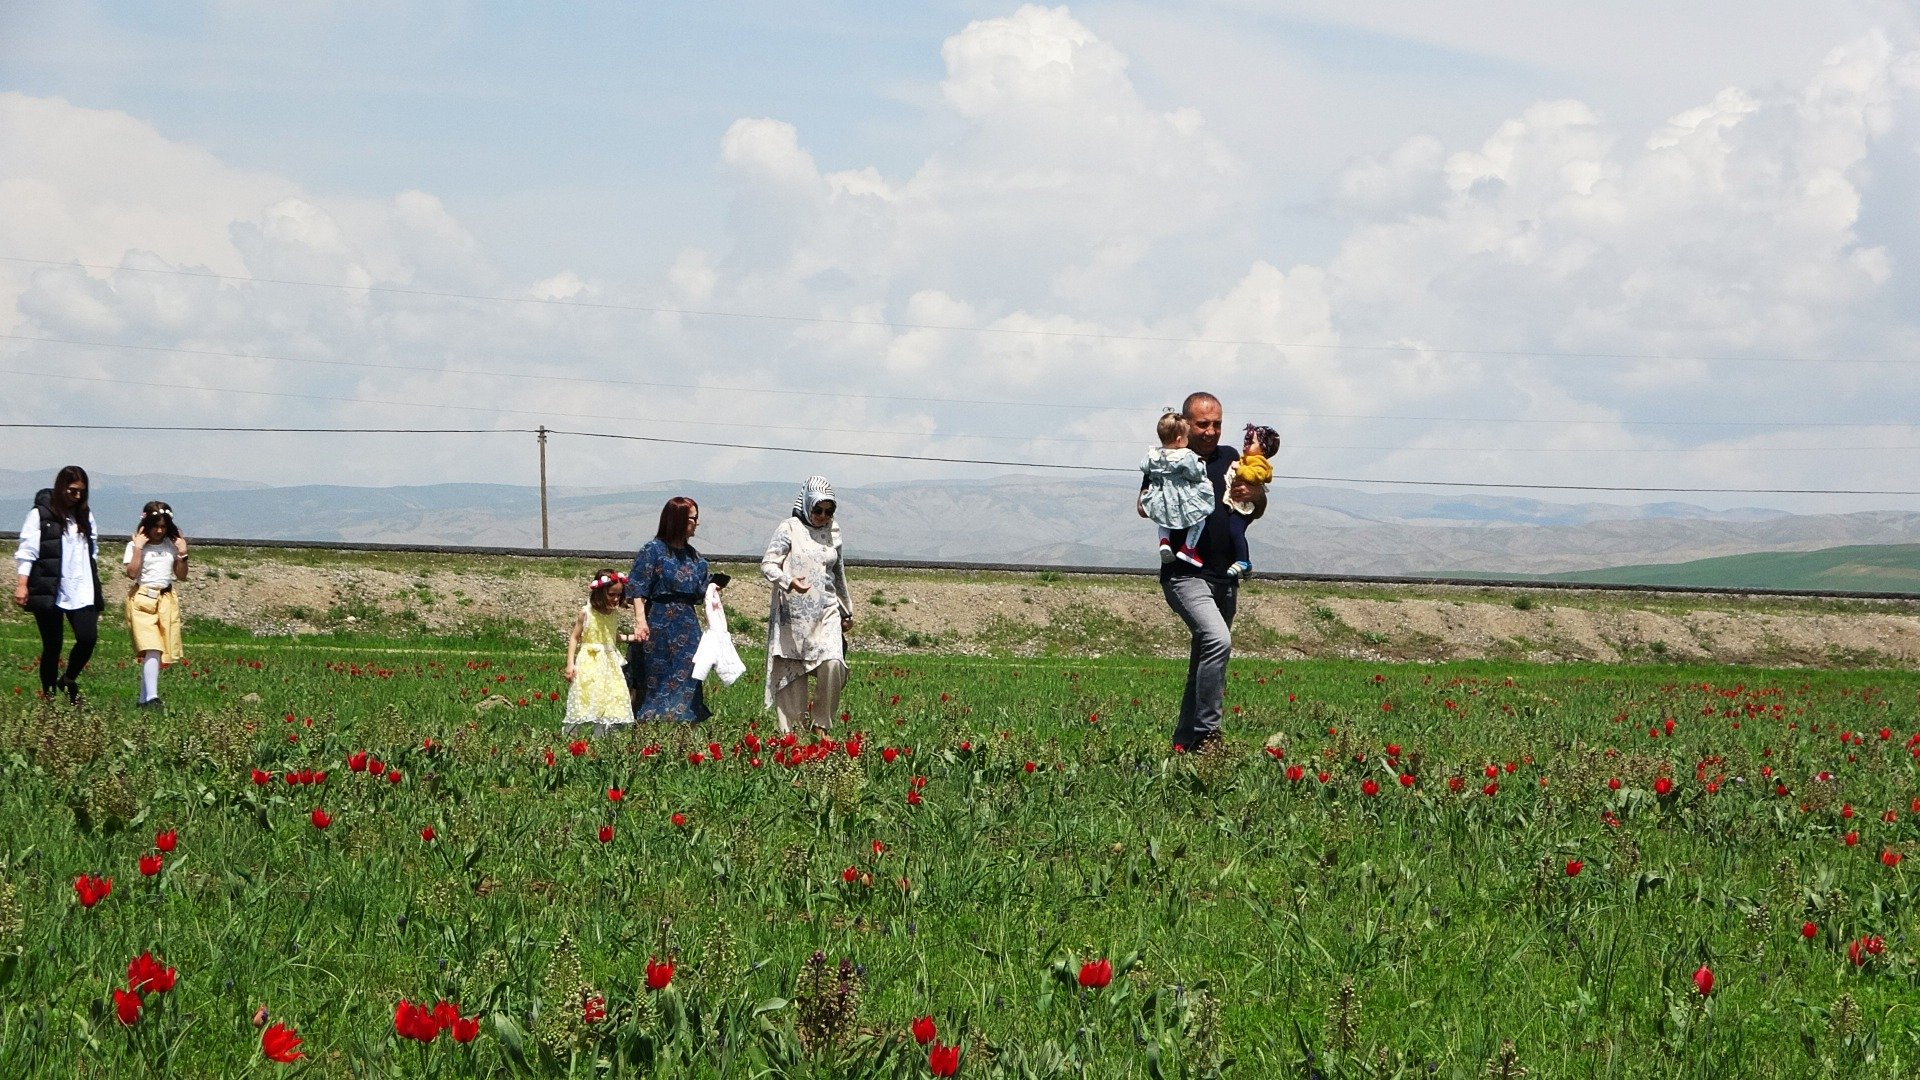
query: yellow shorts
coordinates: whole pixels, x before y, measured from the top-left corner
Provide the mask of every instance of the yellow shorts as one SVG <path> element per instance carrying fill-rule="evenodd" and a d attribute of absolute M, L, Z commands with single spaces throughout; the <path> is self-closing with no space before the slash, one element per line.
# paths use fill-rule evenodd
<path fill-rule="evenodd" d="M 151 586 L 135 586 L 126 597 L 125 616 L 135 654 L 151 651 L 160 652 L 163 664 L 179 663 L 183 656 L 180 612 L 177 594 L 173 588 L 161 589 Z"/>

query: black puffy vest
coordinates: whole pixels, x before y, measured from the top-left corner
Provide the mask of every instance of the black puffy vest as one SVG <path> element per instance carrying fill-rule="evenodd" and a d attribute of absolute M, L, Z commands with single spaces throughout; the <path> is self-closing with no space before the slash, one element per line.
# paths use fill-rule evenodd
<path fill-rule="evenodd" d="M 63 549 L 62 538 L 67 526 L 51 509 L 52 489 L 42 489 L 36 495 L 35 502 L 40 528 L 40 554 L 28 571 L 28 596 L 26 608 L 29 612 L 50 612 L 56 610 L 59 588 L 62 576 Z M 104 608 L 104 593 L 100 583 L 97 560 L 90 559 L 95 596 L 94 609 Z"/>

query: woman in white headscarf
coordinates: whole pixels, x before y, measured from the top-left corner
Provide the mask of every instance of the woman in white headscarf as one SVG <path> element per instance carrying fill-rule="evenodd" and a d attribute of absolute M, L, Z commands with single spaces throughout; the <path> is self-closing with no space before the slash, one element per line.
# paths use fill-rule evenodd
<path fill-rule="evenodd" d="M 776 709 L 782 733 L 803 722 L 824 731 L 833 723 L 846 679 L 845 634 L 854 621 L 842 558 L 840 531 L 833 518 L 838 504 L 826 478 L 814 475 L 806 481 L 789 517 L 774 530 L 760 568 L 772 585 L 765 704 Z M 815 688 L 809 693 L 808 677 L 812 675 Z"/>

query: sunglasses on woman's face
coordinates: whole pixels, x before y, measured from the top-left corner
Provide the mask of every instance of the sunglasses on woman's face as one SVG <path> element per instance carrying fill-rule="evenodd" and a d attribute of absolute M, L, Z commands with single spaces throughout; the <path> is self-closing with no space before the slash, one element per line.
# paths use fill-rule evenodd
<path fill-rule="evenodd" d="M 830 504 L 822 504 L 815 507 L 812 511 L 813 515 L 825 518 L 830 518 L 834 516 L 836 508 Z"/>

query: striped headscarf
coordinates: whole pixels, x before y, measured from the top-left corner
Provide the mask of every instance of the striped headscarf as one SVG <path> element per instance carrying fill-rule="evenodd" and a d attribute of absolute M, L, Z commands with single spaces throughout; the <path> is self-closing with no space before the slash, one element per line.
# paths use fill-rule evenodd
<path fill-rule="evenodd" d="M 817 475 L 810 477 L 805 481 L 793 507 L 792 515 L 811 527 L 811 515 L 814 509 L 819 503 L 829 501 L 837 503 L 833 489 L 825 477 Z"/>

